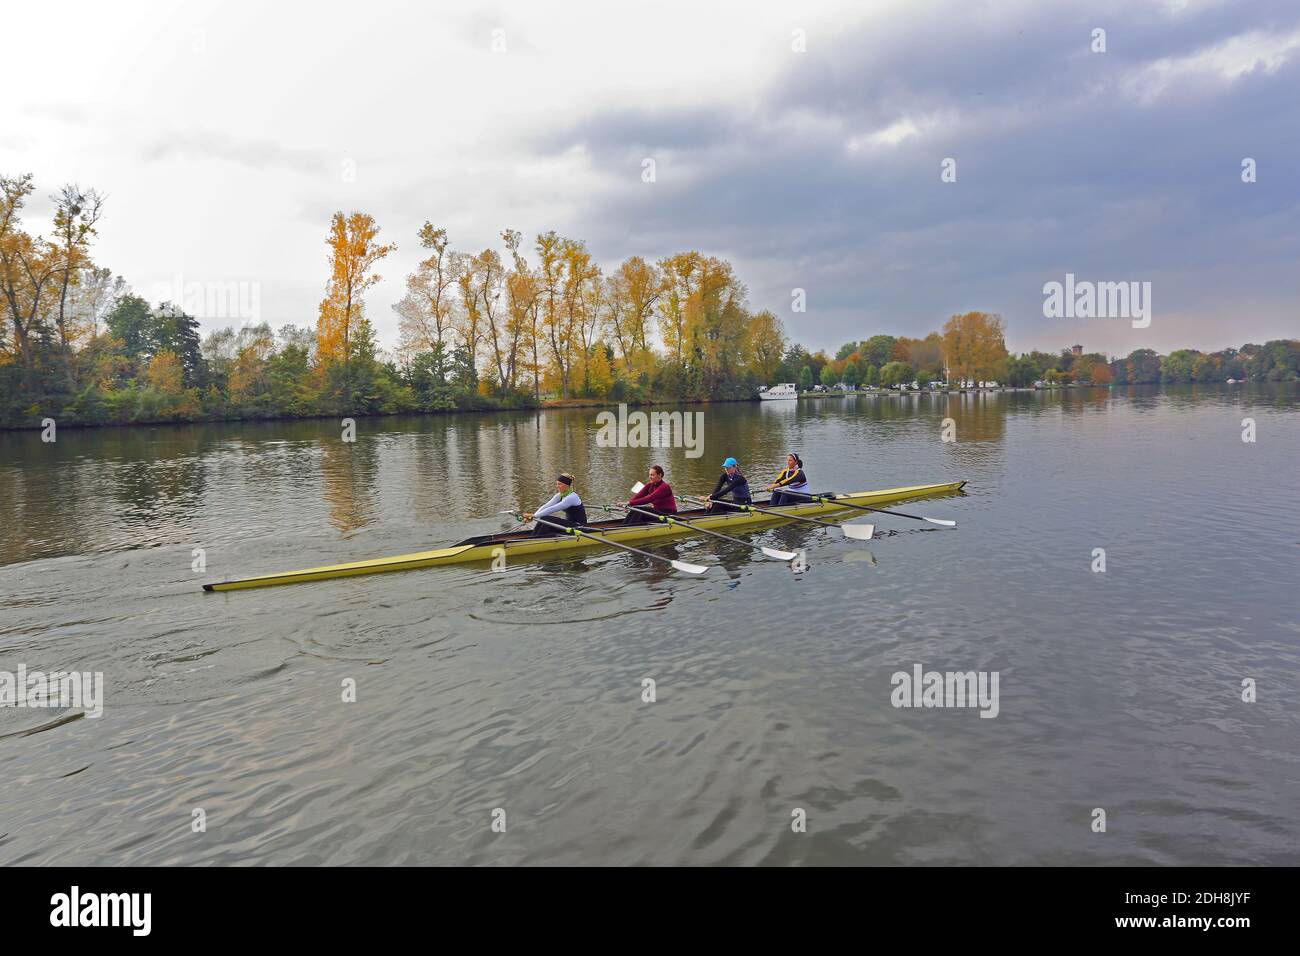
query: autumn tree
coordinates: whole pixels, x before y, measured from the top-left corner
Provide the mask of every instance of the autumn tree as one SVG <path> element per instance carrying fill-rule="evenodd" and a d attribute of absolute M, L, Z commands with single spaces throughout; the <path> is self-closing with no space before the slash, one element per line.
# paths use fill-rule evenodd
<path fill-rule="evenodd" d="M 608 298 L 610 305 L 610 331 L 627 367 L 636 367 L 639 358 L 650 351 L 648 332 L 656 304 L 664 292 L 663 275 L 658 267 L 638 256 L 632 256 L 621 263 L 608 280 Z"/>
<path fill-rule="evenodd" d="M 774 380 L 781 366 L 786 347 L 786 338 L 782 323 L 772 312 L 765 310 L 748 317 L 746 334 L 747 350 L 755 377 L 764 384 L 775 384 Z"/>
<path fill-rule="evenodd" d="M 186 387 L 184 369 L 180 358 L 171 350 L 164 348 L 156 352 L 150 359 L 144 371 L 144 380 L 150 391 L 140 395 L 136 414 L 140 420 L 189 420 L 197 416 L 201 410 L 196 389 Z"/>
<path fill-rule="evenodd" d="M 166 348 L 156 353 L 149 361 L 145 377 L 149 386 L 169 396 L 179 396 L 184 388 L 183 369 L 177 355 Z"/>
<path fill-rule="evenodd" d="M 499 392 L 504 395 L 513 389 L 522 327 L 512 320 L 508 300 L 502 301 L 506 276 L 500 255 L 490 247 L 464 261 L 462 297 L 472 301 L 465 301 L 466 309 L 482 321 L 482 334 L 489 351 L 489 358 L 493 363 Z"/>
<path fill-rule="evenodd" d="M 453 325 L 471 364 L 476 368 L 483 345 L 485 325 L 481 304 L 477 291 L 477 279 L 473 255 L 456 251 L 452 256 L 452 270 L 458 291 L 459 307 L 454 314 Z"/>
<path fill-rule="evenodd" d="M 541 283 L 538 276 L 531 270 L 521 253 L 522 234 L 514 230 L 503 230 L 502 237 L 511 256 L 512 268 L 505 280 L 506 307 L 513 336 L 517 336 L 519 347 L 519 368 L 527 367 L 532 380 L 535 400 L 540 401 L 540 382 L 539 351 L 541 339 Z"/>
<path fill-rule="evenodd" d="M 70 293 L 83 269 L 90 265 L 89 244 L 102 211 L 103 199 L 95 190 L 83 190 L 75 184 L 65 185 L 53 198 L 55 204 L 54 225 L 57 242 L 52 248 L 58 271 L 57 305 L 54 312 L 54 319 L 64 357 L 67 380 L 70 385 L 75 382 L 75 366 L 72 354 L 74 344 L 85 334 L 86 329 L 73 320 L 77 313 L 69 308 Z"/>
<path fill-rule="evenodd" d="M 745 308 L 747 290 L 734 274 L 731 264 L 714 256 L 698 259 L 698 283 L 687 303 L 687 319 L 686 330 L 692 369 L 691 379 L 695 389 L 706 395 L 717 394 L 734 379 L 743 364 L 748 314 Z"/>
<path fill-rule="evenodd" d="M 949 380 L 959 382 L 992 380 L 1005 375 L 1007 355 L 1004 338 L 1005 323 L 999 315 L 981 312 L 970 312 L 963 315 L 953 315 L 945 325 L 942 334 L 942 356 L 948 372 Z"/>
<path fill-rule="evenodd" d="M 568 398 L 568 386 L 575 340 L 571 326 L 566 319 L 567 312 L 564 307 L 566 277 L 565 240 L 553 230 L 537 235 L 536 248 L 539 259 L 539 294 L 544 338 L 554 370 L 554 380 L 561 386 L 563 397 Z"/>
<path fill-rule="evenodd" d="M 206 367 L 202 356 L 198 322 L 173 303 L 162 303 L 150 312 L 150 335 L 152 348 L 156 350 L 165 348 L 175 355 L 181 367 L 186 387 L 202 385 L 206 375 Z"/>
<path fill-rule="evenodd" d="M 421 247 L 429 253 L 406 278 L 406 295 L 392 307 L 399 317 L 399 352 L 407 360 L 422 352 L 444 353 L 451 332 L 455 300 L 456 279 L 452 264 L 447 231 L 426 221 L 418 233 Z"/>
<path fill-rule="evenodd" d="M 274 350 L 274 341 L 270 328 L 264 323 L 242 329 L 236 340 L 236 352 L 229 373 L 229 397 L 238 406 L 252 406 L 269 390 L 266 362 Z"/>
<path fill-rule="evenodd" d="M 361 315 L 364 292 L 382 279 L 374 270 L 376 264 L 396 248 L 395 244 L 384 245 L 376 242 L 380 229 L 371 216 L 356 211 L 346 217 L 341 211 L 333 215 L 328 239 L 330 274 L 325 298 L 321 301 L 317 329 L 317 360 L 323 365 L 340 362 L 347 368 L 352 352 L 352 338 Z"/>
<path fill-rule="evenodd" d="M 938 332 L 932 332 L 923 339 L 900 337 L 894 345 L 894 359 L 906 362 L 928 381 L 942 377 L 943 360 L 942 355 L 942 339 Z"/>
<path fill-rule="evenodd" d="M 612 357 L 612 348 L 602 341 L 598 341 L 591 346 L 584 365 L 584 390 L 590 397 L 604 397 L 610 392 L 615 380 L 611 363 Z"/>
<path fill-rule="evenodd" d="M 575 324 L 582 360 L 581 378 L 583 395 L 604 395 L 593 384 L 593 363 L 598 363 L 602 368 L 597 374 L 598 379 L 612 377 L 612 369 L 606 347 L 602 337 L 609 324 L 610 303 L 607 295 L 608 287 L 596 266 L 596 271 L 581 294 L 581 307 Z"/>
<path fill-rule="evenodd" d="M 599 313 L 593 314 L 594 303 L 590 294 L 591 285 L 599 281 L 600 269 L 582 240 L 565 239 L 562 245 L 562 256 L 564 267 L 564 282 L 562 290 L 563 325 L 571 342 L 571 353 L 581 359 L 584 367 L 593 340 Z M 568 398 L 572 378 L 570 361 L 568 373 L 561 376 L 562 396 Z"/>
<path fill-rule="evenodd" d="M 7 353 L 17 353 L 23 365 L 23 387 L 28 393 L 35 389 L 34 342 L 51 299 L 57 295 L 57 283 L 62 261 L 58 248 L 40 236 L 33 236 L 22 230 L 21 211 L 34 188 L 31 174 L 25 174 L 12 178 L 0 177 L 0 294 L 4 299 L 4 316 L 7 328 L 0 329 L 0 342 Z"/>
<path fill-rule="evenodd" d="M 658 299 L 657 308 L 662 342 L 670 353 L 673 363 L 680 372 L 683 368 L 689 355 L 687 342 L 688 332 L 688 312 L 692 298 L 699 287 L 700 270 L 703 257 L 698 252 L 685 252 L 660 260 L 658 266 L 663 278 L 663 293 Z"/>

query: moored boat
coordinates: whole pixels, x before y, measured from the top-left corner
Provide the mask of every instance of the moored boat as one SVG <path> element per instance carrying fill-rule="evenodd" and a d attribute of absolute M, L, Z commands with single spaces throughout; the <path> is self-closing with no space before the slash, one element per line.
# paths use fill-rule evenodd
<path fill-rule="evenodd" d="M 491 561 L 504 555 L 507 561 L 535 560 L 550 554 L 603 546 L 599 540 L 586 536 L 561 535 L 540 538 L 527 531 L 513 533 L 476 536 L 449 547 L 408 554 L 230 580 L 203 585 L 204 591 L 226 591 L 256 588 L 453 564 Z M 837 495 L 833 500 L 787 505 L 761 512 L 690 509 L 679 512 L 674 524 L 627 525 L 621 521 L 592 522 L 587 528 L 612 542 L 624 545 L 689 535 L 695 527 L 727 532 L 780 523 L 784 516 L 809 517 L 856 510 L 848 506 L 874 508 L 906 501 L 958 493 L 967 482 L 961 481 Z"/>
<path fill-rule="evenodd" d="M 768 388 L 764 388 L 760 389 L 758 395 L 761 400 L 796 400 L 798 397 L 798 391 L 795 383 L 781 383 Z"/>

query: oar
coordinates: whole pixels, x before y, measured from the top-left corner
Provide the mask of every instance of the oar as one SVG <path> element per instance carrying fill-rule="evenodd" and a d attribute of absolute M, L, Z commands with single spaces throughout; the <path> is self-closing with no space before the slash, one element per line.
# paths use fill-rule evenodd
<path fill-rule="evenodd" d="M 713 503 L 730 508 L 779 518 L 805 522 L 840 529 L 847 538 L 858 540 L 871 540 L 874 530 L 874 525 L 855 525 L 843 524 L 761 508 L 750 505 L 741 505 L 714 498 Z M 692 496 L 686 496 L 681 500 L 690 500 L 698 504 L 705 500 Z"/>
<path fill-rule="evenodd" d="M 505 515 L 509 515 L 515 518 L 518 523 L 514 527 L 502 532 L 501 535 L 507 535 L 523 529 L 527 524 L 521 520 L 522 516 L 515 511 L 499 511 L 498 514 Z"/>
<path fill-rule="evenodd" d="M 880 513 L 929 522 L 938 525 L 948 527 L 956 527 L 957 522 L 953 520 L 939 519 L 918 515 L 909 514 L 892 510 L 850 504 L 839 499 L 822 496 L 816 496 L 793 492 L 783 492 L 787 494 L 807 498 L 811 500 L 867 512 Z"/>
<path fill-rule="evenodd" d="M 640 555 L 650 559 L 670 564 L 677 570 L 692 574 L 701 574 L 707 571 L 707 567 L 669 558 L 613 541 L 599 534 L 594 534 L 578 528 L 574 528 L 548 521 L 543 518 L 534 518 L 535 521 L 576 537 L 583 537 Z"/>
<path fill-rule="evenodd" d="M 790 561 L 797 557 L 797 553 L 784 551 L 750 542 L 714 531 L 696 526 L 687 521 L 630 506 L 621 506 L 624 510 L 631 511 L 653 518 L 659 522 L 683 528 L 693 532 L 708 535 L 758 550 L 767 556 L 777 560 Z"/>

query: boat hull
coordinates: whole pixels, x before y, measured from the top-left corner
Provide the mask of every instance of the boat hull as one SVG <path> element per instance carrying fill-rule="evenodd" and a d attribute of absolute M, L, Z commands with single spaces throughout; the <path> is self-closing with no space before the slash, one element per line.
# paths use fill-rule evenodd
<path fill-rule="evenodd" d="M 440 549 L 240 579 L 203 585 L 205 591 L 227 591 L 266 587 L 453 564 L 493 561 L 504 555 L 506 561 L 535 560 L 548 554 L 603 547 L 600 542 L 578 536 L 533 537 L 526 533 L 518 535 L 485 536 Z M 783 513 L 809 517 L 855 510 L 840 506 L 840 502 L 871 507 L 881 507 L 900 502 L 957 493 L 966 483 L 959 481 L 839 495 L 836 502 L 823 504 L 814 502 L 775 509 Z M 632 525 L 610 522 L 597 522 L 590 526 L 612 541 L 629 545 L 692 534 L 691 529 L 667 524 Z M 694 519 L 690 523 L 701 528 L 729 533 L 734 529 L 743 531 L 751 526 L 779 524 L 783 517 L 719 508 L 717 513 Z M 704 513 L 684 512 L 682 517 Z"/>

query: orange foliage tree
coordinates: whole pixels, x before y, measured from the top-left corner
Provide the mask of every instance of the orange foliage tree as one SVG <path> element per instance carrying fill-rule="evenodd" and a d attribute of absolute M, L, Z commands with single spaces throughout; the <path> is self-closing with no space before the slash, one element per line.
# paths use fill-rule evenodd
<path fill-rule="evenodd" d="M 350 356 L 353 333 L 360 318 L 363 293 L 382 278 L 372 271 L 376 263 L 397 248 L 395 244 L 381 245 L 375 240 L 380 230 L 371 216 L 356 211 L 347 216 L 337 211 L 333 217 L 327 243 L 329 250 L 330 274 L 325 298 L 321 302 L 317 330 L 317 359 L 323 365 L 336 361 L 347 363 Z"/>

